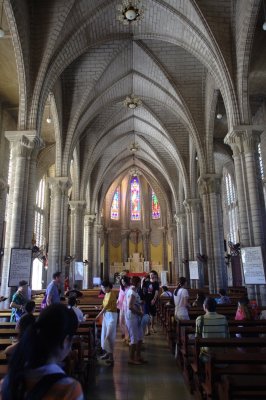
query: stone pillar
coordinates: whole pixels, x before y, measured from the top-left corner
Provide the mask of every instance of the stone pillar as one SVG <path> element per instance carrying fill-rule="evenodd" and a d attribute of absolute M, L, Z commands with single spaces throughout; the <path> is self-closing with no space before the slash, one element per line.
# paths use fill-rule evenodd
<path fill-rule="evenodd" d="M 150 261 L 151 257 L 151 253 L 150 238 L 150 229 L 144 231 L 142 236 L 143 244 L 143 256 L 145 260 L 146 261 Z"/>
<path fill-rule="evenodd" d="M 128 261 L 129 253 L 129 238 L 130 230 L 126 229 L 122 229 L 121 232 L 121 239 L 122 255 L 122 259 L 123 263 L 127 262 Z"/>
<path fill-rule="evenodd" d="M 3 241 L 4 237 L 4 221 L 6 205 L 7 190 L 8 186 L 7 182 L 2 178 L 0 178 L 0 247 L 2 250 L 4 243 Z M 1 260 L 1 255 L 0 257 L 0 262 Z"/>
<path fill-rule="evenodd" d="M 178 246 L 177 231 L 177 227 L 175 223 L 173 223 L 171 227 L 172 235 L 172 244 L 173 248 L 172 251 L 173 255 L 172 272 L 172 282 L 170 283 L 175 284 L 176 282 L 178 274 L 179 276 L 178 269 Z"/>
<path fill-rule="evenodd" d="M 97 276 L 97 277 L 101 276 L 101 265 L 100 267 L 101 259 L 100 255 L 101 245 L 101 236 L 103 228 L 102 224 L 95 224 L 94 227 L 94 248 L 93 255 L 94 253 L 93 270 L 93 276 Z"/>
<path fill-rule="evenodd" d="M 105 230 L 104 235 L 104 275 L 104 279 L 110 280 L 109 279 L 110 269 L 109 265 L 110 266 L 109 248 L 109 231 L 107 230 Z"/>
<path fill-rule="evenodd" d="M 232 147 L 235 167 L 235 173 L 238 199 L 239 215 L 239 225 L 240 241 L 241 247 L 254 246 L 261 246 L 263 256 L 264 264 L 266 260 L 266 253 L 265 230 L 266 224 L 265 205 L 263 191 L 263 182 L 260 176 L 259 163 L 258 145 L 260 141 L 260 135 L 264 127 L 246 126 L 240 126 L 233 129 L 233 131 L 228 133 L 224 142 Z M 266 303 L 266 294 L 265 285 L 256 286 L 252 285 L 248 285 L 248 291 L 250 299 L 255 297 L 259 302 L 261 300 L 264 306 Z"/>
<path fill-rule="evenodd" d="M 83 261 L 83 252 L 84 218 L 84 210 L 86 203 L 85 201 L 71 201 L 69 202 L 71 213 L 71 230 L 70 251 L 70 255 L 74 256 L 77 261 Z"/>
<path fill-rule="evenodd" d="M 84 258 L 88 260 L 88 267 L 87 265 L 88 272 L 87 279 L 88 277 L 88 282 L 87 286 L 90 288 L 94 285 L 92 280 L 93 276 L 93 262 L 94 258 L 93 253 L 94 248 L 93 247 L 93 234 L 94 224 L 96 216 L 93 214 L 94 215 L 89 214 L 85 214 L 84 219 L 85 228 L 86 242 L 86 248 L 84 248 Z"/>
<path fill-rule="evenodd" d="M 175 215 L 175 217 L 177 224 L 178 245 L 179 251 L 179 277 L 183 276 L 187 278 L 188 278 L 188 257 L 187 236 L 186 213 L 180 213 Z"/>
<path fill-rule="evenodd" d="M 10 293 L 10 288 L 8 288 L 8 282 L 11 248 L 31 248 L 31 242 L 33 230 L 34 219 L 33 209 L 35 197 L 35 180 L 36 158 L 37 154 L 42 147 L 42 141 L 36 135 L 36 131 L 9 131 L 4 134 L 9 141 L 11 146 L 11 165 L 12 171 L 7 208 L 8 215 L 5 240 L 4 259 L 2 273 L 1 295 L 8 297 Z"/>
<path fill-rule="evenodd" d="M 55 177 L 48 180 L 50 186 L 51 194 L 50 224 L 49 239 L 48 262 L 48 283 L 52 280 L 53 273 L 60 270 L 62 274 L 62 281 L 64 281 L 65 270 L 64 265 L 64 260 L 66 256 L 66 246 L 68 223 L 67 224 L 68 208 L 68 191 L 71 185 L 68 177 Z"/>
<path fill-rule="evenodd" d="M 188 240 L 189 244 L 188 246 L 189 252 L 189 261 L 197 261 L 197 256 L 200 252 L 199 246 L 200 240 L 200 199 L 186 199 L 183 204 L 184 204 L 186 210 L 187 220 L 187 224 L 189 228 Z M 201 264 L 199 264 L 199 279 L 195 283 L 195 287 L 200 287 L 203 285 L 202 278 L 203 273 Z"/>
<path fill-rule="evenodd" d="M 205 225 L 206 243 L 208 255 L 208 266 L 209 288 L 211 293 L 215 293 L 220 288 L 227 288 L 227 276 L 224 259 L 223 228 L 221 198 L 220 192 L 221 190 L 221 176 L 216 174 L 201 175 L 198 181 L 199 186 L 199 190 L 202 200 Z"/>
<path fill-rule="evenodd" d="M 168 271 L 168 251 L 167 234 L 167 227 L 163 227 L 162 231 L 162 235 L 163 241 L 162 239 L 163 255 L 163 261 L 162 270 L 164 271 Z"/>

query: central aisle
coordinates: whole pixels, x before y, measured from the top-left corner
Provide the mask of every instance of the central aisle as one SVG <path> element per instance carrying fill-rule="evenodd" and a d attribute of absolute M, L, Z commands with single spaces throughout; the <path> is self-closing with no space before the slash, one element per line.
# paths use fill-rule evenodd
<path fill-rule="evenodd" d="M 115 361 L 113 367 L 104 365 L 104 361 L 100 361 L 96 369 L 95 381 L 90 384 L 87 398 L 95 400 L 162 400 L 169 399 L 191 400 L 195 398 L 190 395 L 184 383 L 183 378 L 175 364 L 174 356 L 170 353 L 164 334 L 158 332 L 151 336 L 145 337 L 145 350 L 142 355 L 148 362 L 148 364 L 137 366 L 130 366 L 127 364 L 128 352 L 128 347 L 122 343 L 121 339 L 117 339 L 114 356 Z"/>

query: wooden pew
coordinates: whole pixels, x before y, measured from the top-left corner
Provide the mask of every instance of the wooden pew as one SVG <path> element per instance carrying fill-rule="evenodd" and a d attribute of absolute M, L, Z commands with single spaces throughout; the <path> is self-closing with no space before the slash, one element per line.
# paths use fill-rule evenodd
<path fill-rule="evenodd" d="M 218 391 L 217 387 L 222 375 L 239 376 L 241 381 L 245 375 L 249 376 L 254 375 L 263 375 L 265 380 L 266 374 L 266 338 L 242 338 L 216 339 L 212 338 L 208 339 L 196 338 L 194 350 L 194 360 L 191 364 L 193 375 L 193 388 L 198 398 L 203 397 L 207 399 L 212 399 L 217 398 Z M 200 347 L 211 347 L 212 351 L 204 364 L 200 363 Z M 201 377 L 200 373 L 205 366 L 205 378 Z M 215 351 L 216 348 L 221 350 Z"/>

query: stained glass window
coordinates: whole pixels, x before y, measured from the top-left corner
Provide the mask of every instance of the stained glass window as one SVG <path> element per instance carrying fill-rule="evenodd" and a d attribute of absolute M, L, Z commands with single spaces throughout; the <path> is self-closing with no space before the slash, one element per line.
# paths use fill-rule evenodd
<path fill-rule="evenodd" d="M 140 187 L 138 177 L 134 176 L 131 180 L 131 220 L 136 220 L 136 221 L 141 219 L 140 202 Z"/>
<path fill-rule="evenodd" d="M 120 187 L 117 187 L 117 188 L 114 194 L 111 209 L 111 219 L 114 220 L 119 220 L 120 216 Z"/>
<path fill-rule="evenodd" d="M 160 217 L 160 205 L 157 197 L 153 190 L 152 191 L 152 219 L 159 219 Z"/>

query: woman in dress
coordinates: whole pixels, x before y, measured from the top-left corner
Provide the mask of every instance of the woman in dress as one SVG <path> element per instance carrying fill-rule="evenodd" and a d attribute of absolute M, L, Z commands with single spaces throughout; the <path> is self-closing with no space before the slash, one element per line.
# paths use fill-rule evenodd
<path fill-rule="evenodd" d="M 120 287 L 119 294 L 117 302 L 117 307 L 120 311 L 119 316 L 119 324 L 121 332 L 122 338 L 125 342 L 128 342 L 129 337 L 128 336 L 125 319 L 126 306 L 125 297 L 130 285 L 130 281 L 129 277 L 125 275 L 121 277 L 120 282 Z"/>
<path fill-rule="evenodd" d="M 189 316 L 188 312 L 189 302 L 189 297 L 188 290 L 184 287 L 186 287 L 186 283 L 187 281 L 185 277 L 180 277 L 178 286 L 177 287 L 174 292 L 175 315 L 176 320 L 186 320 L 190 319 Z"/>
<path fill-rule="evenodd" d="M 137 276 L 133 276 L 131 280 L 131 285 L 126 295 L 126 323 L 130 339 L 129 354 L 129 358 L 128 363 L 132 365 L 140 365 L 145 362 L 141 356 L 141 348 L 143 337 L 143 328 L 141 324 L 143 313 L 141 305 L 141 301 L 138 292 L 137 292 L 141 282 L 140 278 Z"/>

